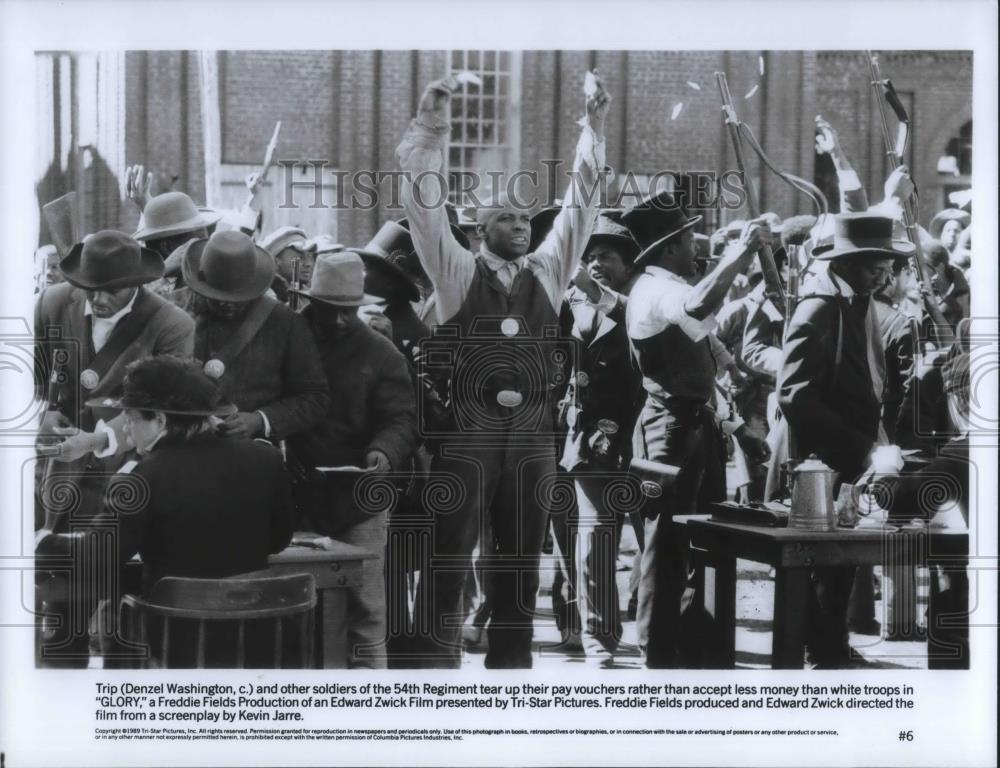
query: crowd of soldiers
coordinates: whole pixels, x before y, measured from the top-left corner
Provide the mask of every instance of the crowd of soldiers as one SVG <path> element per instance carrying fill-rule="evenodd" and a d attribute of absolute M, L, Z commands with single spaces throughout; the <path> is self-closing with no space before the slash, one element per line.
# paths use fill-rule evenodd
<path fill-rule="evenodd" d="M 559 568 L 552 596 L 565 650 L 611 664 L 623 638 L 616 568 L 624 522 L 632 524 L 641 550 L 632 607 L 647 667 L 695 665 L 682 614 L 689 573 L 688 542 L 675 516 L 707 512 L 733 485 L 745 504 L 783 497 L 789 461 L 816 455 L 844 480 L 899 475 L 903 449 L 918 448 L 934 460 L 963 442 L 968 398 L 968 358 L 961 332 L 969 313 L 969 212 L 947 208 L 919 233 L 931 277 L 922 292 L 901 213 L 914 188 L 904 167 L 886 179 L 884 201 L 871 206 L 830 125 L 820 120 L 817 149 L 832 155 L 839 175 L 841 214 L 736 221 L 706 236 L 668 192 L 655 192 L 628 209 L 601 210 L 597 198 L 580 195 L 605 172 L 604 123 L 611 99 L 599 80 L 588 96 L 570 184 L 560 204 L 533 215 L 501 194 L 478 208 L 464 226 L 446 199 L 444 168 L 453 80 L 430 84 L 396 153 L 402 168 L 404 219 L 388 222 L 360 249 L 290 226 L 259 237 L 252 226 L 229 228 L 181 192 L 132 196 L 143 212 L 138 232 L 95 232 L 62 256 L 37 299 L 36 328 L 41 390 L 49 403 L 38 438 L 76 488 L 73 510 L 54 509 L 41 477 L 36 525 L 39 554 L 69 553 L 77 521 L 110 516 L 117 521 L 119 561 L 141 554 L 146 589 L 161 576 L 222 577 L 259 570 L 302 529 L 372 551 L 361 585 L 349 589 L 348 633 L 353 667 L 459 667 L 465 643 L 485 627 L 489 668 L 530 668 L 541 555 L 549 536 Z M 806 650 L 816 667 L 854 665 L 847 631 L 871 622 L 871 576 L 846 567 L 814 572 Z M 786 307 L 770 289 L 758 253 L 770 248 L 782 280 L 798 285 Z M 142 480 L 141 502 L 123 514 L 114 511 L 112 487 L 129 478 Z M 623 504 L 615 490 L 628 477 L 643 477 L 641 503 Z M 396 547 L 390 530 L 423 530 L 417 547 Z M 395 488 L 388 498 L 371 491 L 377 478 Z M 141 168 L 129 188 L 144 189 Z"/>

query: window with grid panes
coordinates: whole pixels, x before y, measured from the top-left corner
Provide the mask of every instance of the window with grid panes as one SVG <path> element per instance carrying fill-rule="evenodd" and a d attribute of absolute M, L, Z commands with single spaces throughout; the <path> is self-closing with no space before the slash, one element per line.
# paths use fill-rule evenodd
<path fill-rule="evenodd" d="M 467 195 L 460 201 L 459 174 L 465 172 L 480 174 L 487 185 L 486 172 L 510 170 L 515 160 L 518 130 L 513 107 L 519 94 L 519 70 L 517 54 L 509 51 L 456 50 L 449 53 L 449 73 L 472 72 L 482 80 L 482 87 L 465 82 L 451 100 L 451 120 L 452 128 L 448 162 L 451 200 L 460 207 L 471 203 Z"/>

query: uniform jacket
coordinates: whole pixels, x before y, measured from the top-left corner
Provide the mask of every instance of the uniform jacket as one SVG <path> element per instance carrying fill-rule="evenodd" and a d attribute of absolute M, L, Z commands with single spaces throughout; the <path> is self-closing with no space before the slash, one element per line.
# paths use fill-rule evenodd
<path fill-rule="evenodd" d="M 913 364 L 913 340 L 910 319 L 894 308 L 888 300 L 872 297 L 879 322 L 886 363 L 886 386 L 882 414 L 882 422 L 890 442 L 895 442 L 897 421 Z"/>
<path fill-rule="evenodd" d="M 567 420 L 569 428 L 560 465 L 568 471 L 593 463 L 606 467 L 617 467 L 631 458 L 631 438 L 635 420 L 644 398 L 641 375 L 631 353 L 624 317 L 624 308 L 620 303 L 607 315 L 588 303 L 582 292 L 574 288 L 568 293 L 566 305 L 572 314 L 571 338 L 576 341 L 575 365 L 570 377 Z M 594 456 L 591 443 L 599 432 L 607 436 L 608 447 L 603 455 Z"/>
<path fill-rule="evenodd" d="M 843 481 L 852 481 L 862 470 L 879 434 L 882 389 L 879 383 L 875 383 L 869 355 L 870 335 L 878 333 L 867 299 L 852 305 L 841 293 L 828 273 L 815 276 L 810 292 L 803 296 L 795 310 L 786 335 L 778 388 L 779 404 L 788 426 L 793 450 L 799 458 L 814 454 L 840 474 Z"/>
<path fill-rule="evenodd" d="M 226 397 L 242 411 L 249 412 L 260 410 L 265 416 L 271 428 L 270 438 L 280 440 L 307 430 L 321 422 L 330 404 L 328 389 L 315 342 L 305 319 L 285 305 L 267 297 L 255 300 L 272 305 L 270 314 L 250 341 L 233 360 L 224 361 L 226 370 L 218 381 Z M 195 356 L 203 362 L 214 358 L 230 337 L 238 331 L 243 319 L 229 320 L 217 318 L 206 312 L 196 314 L 195 343 Z"/>
<path fill-rule="evenodd" d="M 346 336 L 334 339 L 329 337 L 313 323 L 308 306 L 302 313 L 302 320 L 312 325 L 317 342 L 320 365 L 330 389 L 331 396 L 322 418 L 313 428 L 295 438 L 291 444 L 298 458 L 309 467 L 347 465 L 364 466 L 366 453 L 378 449 L 387 456 L 394 470 L 405 470 L 416 445 L 416 420 L 413 390 L 406 360 L 388 339 L 369 328 L 360 320 L 353 322 Z"/>
<path fill-rule="evenodd" d="M 128 473 L 117 473 L 111 480 L 102 518 L 117 531 L 118 556 L 122 564 L 138 552 L 143 560 L 143 593 L 148 593 L 152 585 L 162 577 L 222 578 L 266 568 L 268 555 L 282 550 L 289 543 L 292 531 L 292 502 L 288 476 L 278 450 L 259 442 L 225 439 L 207 431 L 187 441 L 162 441 Z M 69 554 L 72 548 L 70 537 L 48 536 L 39 543 L 39 554 Z"/>
<path fill-rule="evenodd" d="M 97 419 L 109 417 L 111 412 L 92 414 L 82 404 L 89 398 L 114 396 L 119 393 L 127 364 L 145 357 L 164 354 L 191 357 L 194 346 L 194 323 L 190 317 L 171 303 L 141 287 L 129 315 L 118 322 L 98 356 L 93 349 L 89 319 L 84 316 L 86 297 L 84 290 L 63 282 L 41 292 L 35 308 L 36 353 L 39 357 L 38 371 L 47 372 L 54 352 L 66 352 L 65 381 L 59 388 L 59 409 L 76 425 L 90 430 Z M 133 335 L 129 318 L 138 322 L 138 332 L 114 360 L 108 359 L 115 339 L 125 334 L 127 338 Z M 87 390 L 81 385 L 80 376 L 86 369 L 102 369 L 99 382 L 93 390 Z M 45 381 L 38 381 L 44 393 Z"/>

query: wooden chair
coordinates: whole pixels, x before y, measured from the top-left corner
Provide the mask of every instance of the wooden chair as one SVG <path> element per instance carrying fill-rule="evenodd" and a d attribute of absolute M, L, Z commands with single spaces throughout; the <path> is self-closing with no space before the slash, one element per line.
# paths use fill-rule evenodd
<path fill-rule="evenodd" d="M 284 621 L 292 620 L 297 630 L 298 660 L 294 668 L 311 668 L 313 660 L 313 619 L 317 598 L 314 578 L 310 573 L 269 577 L 210 579 L 165 577 L 155 584 L 147 599 L 128 594 L 122 597 L 120 620 L 123 636 L 127 641 L 150 646 L 150 619 L 157 618 L 160 623 L 156 653 L 161 667 L 171 667 L 171 650 L 190 638 L 186 634 L 178 637 L 177 621 L 190 625 L 197 621 L 193 667 L 205 668 L 211 631 L 221 625 L 230 631 L 234 623 L 236 631 L 235 668 L 245 668 L 248 638 L 247 623 L 251 622 L 250 641 L 264 639 L 258 628 L 266 622 L 273 627 L 273 668 L 281 668 L 285 646 Z M 231 642 L 225 642 L 224 654 L 215 654 L 213 658 L 228 657 L 226 666 L 233 666 Z M 143 666 L 151 666 L 149 658 Z M 179 665 L 190 667 L 190 662 Z"/>

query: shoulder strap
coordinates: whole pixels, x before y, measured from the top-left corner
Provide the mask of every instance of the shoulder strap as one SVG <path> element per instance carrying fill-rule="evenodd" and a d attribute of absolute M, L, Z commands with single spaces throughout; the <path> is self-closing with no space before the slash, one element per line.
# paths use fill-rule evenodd
<path fill-rule="evenodd" d="M 138 337 L 150 319 L 168 305 L 163 301 L 158 301 L 154 295 L 145 292 L 145 288 L 139 287 L 140 294 L 137 298 L 132 310 L 114 327 L 105 344 L 88 362 L 88 368 L 96 372 L 100 381 L 105 375 L 125 351 Z M 91 341 L 87 338 L 84 342 Z"/>
<path fill-rule="evenodd" d="M 278 302 L 267 297 L 261 297 L 248 312 L 240 326 L 219 350 L 214 357 L 221 360 L 227 368 L 240 354 L 255 336 L 272 313 L 278 307 Z"/>

